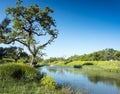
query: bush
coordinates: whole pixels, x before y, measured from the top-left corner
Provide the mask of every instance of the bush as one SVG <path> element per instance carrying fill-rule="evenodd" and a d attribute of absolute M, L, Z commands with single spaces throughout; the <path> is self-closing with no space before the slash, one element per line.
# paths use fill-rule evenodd
<path fill-rule="evenodd" d="M 2 64 L 13 63 L 14 61 L 14 59 L 8 58 L 4 58 L 0 59 L 0 64 Z"/>
<path fill-rule="evenodd" d="M 40 80 L 43 76 L 43 74 L 39 74 L 41 73 L 37 70 L 29 66 L 21 64 L 4 64 L 0 66 L 0 79 L 4 79 L 8 80 L 13 79 L 14 80 L 18 80 L 22 79 L 30 81 L 31 80 Z"/>
<path fill-rule="evenodd" d="M 41 84 L 45 86 L 45 88 L 55 89 L 56 88 L 56 84 L 54 80 L 49 76 L 46 76 L 41 79 Z"/>
<path fill-rule="evenodd" d="M 72 67 L 77 68 L 82 68 L 82 66 L 80 65 L 75 65 Z"/>
<path fill-rule="evenodd" d="M 93 65 L 93 63 L 87 62 L 82 65 Z"/>

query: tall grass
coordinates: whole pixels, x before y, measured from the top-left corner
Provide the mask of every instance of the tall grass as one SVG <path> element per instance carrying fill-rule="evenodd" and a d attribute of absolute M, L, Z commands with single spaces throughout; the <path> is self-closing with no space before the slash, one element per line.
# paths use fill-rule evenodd
<path fill-rule="evenodd" d="M 26 80 L 30 80 L 28 81 L 33 80 L 37 80 L 38 78 L 38 80 L 43 77 L 43 74 L 39 74 L 41 73 L 39 72 L 35 69 L 27 65 L 20 64 L 16 64 L 12 63 L 14 64 L 6 64 L 0 65 L 0 79 L 11 80 L 23 80 L 21 79 Z"/>
<path fill-rule="evenodd" d="M 0 94 L 75 94 L 69 90 L 65 88 L 60 88 L 56 89 L 55 90 L 55 86 L 54 87 L 54 88 L 52 88 L 55 83 L 52 78 L 48 77 L 45 76 L 38 71 L 38 70 L 27 65 L 20 64 L 16 64 L 12 63 L 14 64 L 1 64 L 0 67 Z M 49 87 L 48 86 L 50 86 L 50 89 Z M 43 84 L 44 83 L 46 84 Z M 46 87 L 47 86 L 47 89 Z"/>
<path fill-rule="evenodd" d="M 98 70 L 111 72 L 115 72 L 120 73 L 120 61 L 74 61 L 67 64 L 62 63 L 64 62 L 60 62 L 57 64 L 54 65 L 60 66 L 73 67 L 76 65 L 78 66 L 82 66 L 82 68 L 90 70 Z"/>
<path fill-rule="evenodd" d="M 3 80 L 5 81 L 0 81 L 0 94 L 75 94 L 73 92 L 69 92 L 71 91 L 66 88 L 58 89 L 52 89 L 46 88 L 39 83 L 35 82 L 32 81 L 32 82 L 27 83 L 19 81 L 17 82 L 13 81 L 9 81 Z"/>

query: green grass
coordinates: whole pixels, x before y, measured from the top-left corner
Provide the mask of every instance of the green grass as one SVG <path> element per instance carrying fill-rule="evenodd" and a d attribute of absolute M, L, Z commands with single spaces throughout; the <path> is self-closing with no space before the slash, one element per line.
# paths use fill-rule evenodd
<path fill-rule="evenodd" d="M 3 58 L 1 59 L 0 60 L 0 64 L 11 63 L 15 62 L 14 59 L 7 58 Z"/>
<path fill-rule="evenodd" d="M 2 80 L 4 81 L 0 81 L 0 94 L 70 94 L 70 90 L 69 92 L 68 90 L 64 88 L 60 89 L 52 89 L 46 88 L 39 83 L 33 81 L 28 83 L 27 81 L 27 83 L 23 81 L 16 81 L 18 82 L 14 81 L 10 81 Z"/>
<path fill-rule="evenodd" d="M 75 94 L 67 88 L 58 88 L 55 84 L 54 80 L 52 78 L 48 77 L 46 79 L 46 76 L 45 76 L 39 72 L 40 71 L 36 69 L 27 65 L 21 64 L 10 63 L 12 64 L 7 63 L 9 64 L 0 64 L 0 94 Z M 54 84 L 54 88 L 50 88 L 53 87 Z M 45 85 L 43 84 L 44 82 L 45 84 Z"/>
<path fill-rule="evenodd" d="M 64 62 L 60 62 L 54 65 L 56 66 L 60 66 L 73 67 L 76 65 L 78 65 L 82 66 L 83 69 L 92 70 L 96 70 L 100 71 L 98 70 L 110 72 L 115 72 L 120 73 L 120 61 L 74 61 L 67 64 L 62 63 Z M 87 65 L 87 63 L 90 64 L 92 65 Z"/>
<path fill-rule="evenodd" d="M 27 65 L 21 64 L 9 63 L 11 64 L 4 64 L 0 65 L 0 79 L 13 80 L 21 80 L 22 79 L 30 81 L 30 80 L 34 80 L 42 78 L 43 76 L 43 75 L 39 73 L 41 72 L 37 72 L 39 71 Z"/>

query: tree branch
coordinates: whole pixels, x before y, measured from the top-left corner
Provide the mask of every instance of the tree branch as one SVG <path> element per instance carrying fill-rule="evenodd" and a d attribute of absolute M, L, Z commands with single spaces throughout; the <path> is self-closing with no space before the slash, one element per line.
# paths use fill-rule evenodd
<path fill-rule="evenodd" d="M 32 32 L 38 36 L 44 36 L 48 33 L 47 32 L 43 33 Z"/>
<path fill-rule="evenodd" d="M 38 52 L 40 48 L 41 49 L 43 48 L 52 42 L 55 38 L 53 37 L 51 37 L 47 42 L 42 45 L 38 46 L 36 51 Z"/>

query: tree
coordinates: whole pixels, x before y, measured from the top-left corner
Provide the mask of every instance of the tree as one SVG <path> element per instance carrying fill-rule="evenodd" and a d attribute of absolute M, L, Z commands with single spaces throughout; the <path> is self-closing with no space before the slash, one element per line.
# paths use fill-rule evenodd
<path fill-rule="evenodd" d="M 0 59 L 1 59 L 6 56 L 6 49 L 2 47 L 0 47 Z"/>
<path fill-rule="evenodd" d="M 120 61 L 120 50 L 119 52 L 115 52 L 114 56 L 115 60 L 116 60 Z"/>
<path fill-rule="evenodd" d="M 23 58 L 24 59 L 29 58 L 28 54 L 25 52 L 24 51 L 22 48 L 18 47 L 8 47 L 10 48 L 6 48 L 6 52 L 7 52 L 6 56 L 7 58 L 11 58 L 15 60 L 17 63 L 18 59 Z"/>
<path fill-rule="evenodd" d="M 27 48 L 31 55 L 32 56 L 31 61 L 31 65 L 35 66 L 38 63 L 35 60 L 36 56 L 39 54 L 41 54 L 41 49 L 42 49 L 52 42 L 53 42 L 55 38 L 57 38 L 58 33 L 56 27 L 55 20 L 49 15 L 54 12 L 53 11 L 53 10 L 48 7 L 42 10 L 37 4 L 32 5 L 28 7 L 21 5 L 22 1 L 23 0 L 18 0 L 17 4 L 16 2 L 16 7 L 7 8 L 6 10 L 7 16 L 8 17 L 4 19 L 0 26 L 0 42 L 6 44 L 14 43 L 18 42 L 22 44 Z M 45 41 L 39 40 L 42 38 L 44 38 Z"/>

